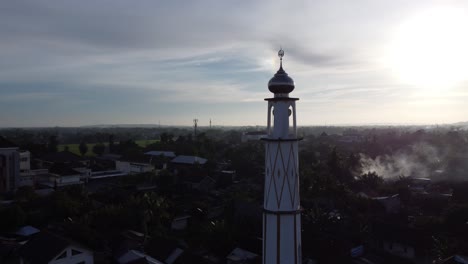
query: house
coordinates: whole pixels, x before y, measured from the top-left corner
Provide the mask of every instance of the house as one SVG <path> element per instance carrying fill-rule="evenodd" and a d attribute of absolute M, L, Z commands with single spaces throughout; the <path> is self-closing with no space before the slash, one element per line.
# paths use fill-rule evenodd
<path fill-rule="evenodd" d="M 154 164 L 156 168 L 161 169 L 166 169 L 168 161 L 176 157 L 175 153 L 171 151 L 150 151 L 145 153 L 145 155 L 151 156 L 150 163 Z"/>
<path fill-rule="evenodd" d="M 35 159 L 40 167 L 43 168 L 48 168 L 54 164 L 57 163 L 61 163 L 69 165 L 74 165 L 71 167 L 88 167 L 89 165 L 89 159 L 86 159 L 69 151 L 65 150 L 63 151 L 53 153 L 49 153 L 39 158 Z"/>
<path fill-rule="evenodd" d="M 154 166 L 150 163 L 151 158 L 145 155 L 137 155 L 139 156 L 125 157 L 124 157 L 116 161 L 116 170 L 121 171 L 121 172 L 131 174 L 136 173 L 140 173 L 149 172 L 154 170 Z"/>
<path fill-rule="evenodd" d="M 29 237 L 36 234 L 40 232 L 40 230 L 32 226 L 31 226 L 27 225 L 29 226 L 24 226 L 18 229 L 15 233 L 17 235 L 25 237 Z"/>
<path fill-rule="evenodd" d="M 430 256 L 426 253 L 430 251 L 433 245 L 432 236 L 430 233 L 425 233 L 424 230 L 420 230 L 409 226 L 405 223 L 392 218 L 387 217 L 387 218 L 377 221 L 372 224 L 372 239 L 370 245 L 376 253 L 379 252 L 384 257 L 388 259 L 392 258 L 396 259 L 395 263 L 404 263 L 408 262 L 417 263 L 430 263 Z"/>
<path fill-rule="evenodd" d="M 18 187 L 19 182 L 20 164 L 20 157 L 19 153 L 18 148 L 15 144 L 0 136 L 0 193 L 10 192 L 14 192 Z"/>
<path fill-rule="evenodd" d="M 39 158 L 35 159 L 39 167 L 43 169 L 49 169 L 55 164 L 62 164 L 75 170 L 78 171 L 82 180 L 85 181 L 91 176 L 91 171 L 89 168 L 90 164 L 90 160 L 84 158 L 69 151 L 65 150 L 60 152 L 52 153 L 47 154 Z"/>
<path fill-rule="evenodd" d="M 20 151 L 20 172 L 18 186 L 34 186 L 36 182 L 36 179 L 40 177 L 48 174 L 48 169 L 32 169 L 31 164 L 31 153 L 28 151 Z"/>
<path fill-rule="evenodd" d="M 439 262 L 436 263 L 438 264 L 468 264 L 468 256 L 458 255 L 453 255 Z"/>
<path fill-rule="evenodd" d="M 44 185 L 51 187 L 61 187 L 70 185 L 83 184 L 83 181 L 81 181 L 81 173 L 78 171 L 65 164 L 60 163 L 56 163 L 49 168 L 49 174 L 45 177 L 38 178 L 38 182 Z"/>
<path fill-rule="evenodd" d="M 177 176 L 181 176 L 181 180 L 187 180 L 182 178 L 186 176 L 197 176 L 201 177 L 206 175 L 206 172 L 204 170 L 204 166 L 207 162 L 207 159 L 195 156 L 190 156 L 180 155 L 170 161 L 169 167 L 172 172 Z M 200 181 L 195 181 L 198 182 Z"/>
<path fill-rule="evenodd" d="M 102 155 L 94 158 L 93 162 L 91 167 L 93 171 L 98 171 L 115 170 L 116 168 L 116 161 L 122 158 L 122 155 L 114 154 L 104 154 Z"/>
<path fill-rule="evenodd" d="M 69 263 L 84 264 L 93 264 L 94 262 L 93 252 L 90 250 L 76 243 L 48 232 L 40 232 L 29 240 L 20 250 L 19 254 L 20 256 L 20 264 L 47 264 L 65 264 Z"/>
<path fill-rule="evenodd" d="M 232 250 L 230 254 L 226 257 L 227 261 L 226 263 L 229 264 L 242 264 L 257 263 L 253 261 L 259 260 L 260 256 L 256 254 L 240 248 L 234 248 L 236 249 Z"/>
<path fill-rule="evenodd" d="M 391 213 L 395 214 L 400 212 L 401 207 L 401 203 L 399 195 L 400 194 L 396 194 L 391 196 L 375 197 L 371 199 L 377 201 L 383 205 L 387 213 Z"/>
<path fill-rule="evenodd" d="M 189 220 L 190 220 L 191 216 L 189 215 L 182 215 L 184 216 L 175 217 L 171 223 L 171 229 L 174 230 L 179 231 L 184 230 L 187 228 Z"/>
<path fill-rule="evenodd" d="M 148 151 L 150 152 L 146 152 L 145 155 L 149 155 L 153 157 L 160 157 L 171 158 L 175 158 L 176 156 L 174 152 L 170 151 Z"/>
<path fill-rule="evenodd" d="M 247 132 L 244 132 L 242 135 L 241 142 L 256 141 L 260 140 L 262 138 L 267 137 L 267 133 L 264 131 L 251 131 Z"/>
<path fill-rule="evenodd" d="M 128 251 L 121 255 L 116 261 L 120 264 L 149 264 L 163 264 L 165 263 L 159 261 L 144 253 L 140 251 L 136 250 L 128 250 Z"/>
<path fill-rule="evenodd" d="M 116 162 L 116 169 L 119 171 L 130 174 L 137 173 L 149 172 L 153 170 L 155 168 L 148 162 L 138 162 L 126 161 L 122 160 Z"/>
<path fill-rule="evenodd" d="M 207 161 L 208 160 L 200 157 L 194 156 L 178 155 L 180 156 L 178 156 L 171 160 L 171 163 L 175 164 L 192 165 L 204 165 Z"/>
<path fill-rule="evenodd" d="M 151 240 L 150 244 L 146 248 L 148 253 L 158 259 L 163 260 L 165 264 L 174 264 L 185 252 L 184 247 L 179 246 L 179 241 L 162 238 L 157 238 Z"/>
<path fill-rule="evenodd" d="M 432 179 L 419 177 L 419 178 L 412 177 L 408 179 L 410 180 L 409 186 L 410 190 L 414 193 L 423 194 L 428 193 L 426 192 L 427 188 L 431 185 L 431 180 Z"/>

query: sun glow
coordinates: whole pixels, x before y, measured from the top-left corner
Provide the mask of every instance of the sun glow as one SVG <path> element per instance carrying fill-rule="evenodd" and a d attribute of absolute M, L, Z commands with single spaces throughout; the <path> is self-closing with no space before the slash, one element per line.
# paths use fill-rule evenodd
<path fill-rule="evenodd" d="M 468 78 L 468 34 L 466 33 L 468 29 L 468 23 L 467 14 L 462 10 L 451 8 L 438 8 L 425 11 L 404 22 L 397 30 L 394 40 L 390 43 L 387 55 L 386 62 L 395 74 L 402 82 L 416 86 L 424 89 L 433 90 L 439 90 L 451 87 Z"/>

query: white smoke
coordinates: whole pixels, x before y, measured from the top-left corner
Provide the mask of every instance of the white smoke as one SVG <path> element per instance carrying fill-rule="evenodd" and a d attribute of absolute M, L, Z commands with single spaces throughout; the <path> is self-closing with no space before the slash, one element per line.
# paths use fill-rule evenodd
<path fill-rule="evenodd" d="M 400 150 L 391 155 L 384 155 L 378 156 L 374 159 L 364 154 L 360 154 L 360 159 L 362 168 L 358 175 L 360 175 L 371 172 L 377 173 L 378 175 L 387 179 L 396 178 L 402 176 L 406 177 L 410 176 L 415 177 L 430 177 L 432 171 L 440 165 L 440 157 L 436 148 L 426 143 L 416 143 L 404 150 Z"/>

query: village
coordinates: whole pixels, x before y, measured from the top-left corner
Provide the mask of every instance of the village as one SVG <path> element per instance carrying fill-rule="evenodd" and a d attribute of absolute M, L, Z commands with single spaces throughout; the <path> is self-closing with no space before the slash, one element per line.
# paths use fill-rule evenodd
<path fill-rule="evenodd" d="M 2 158 L 2 190 L 0 250 L 2 263 L 229 263 L 261 263 L 262 241 L 262 212 L 264 165 L 264 144 L 259 140 L 265 132 L 254 128 L 226 130 L 201 128 L 196 132 L 186 128 L 178 130 L 177 136 L 166 130 L 144 148 L 131 140 L 120 141 L 112 135 L 92 154 L 82 148 L 82 153 L 74 153 L 64 144 L 59 151 L 56 138 L 50 138 L 43 145 L 24 141 L 17 144 L 3 136 L 0 141 L 0 151 Z M 453 259 L 464 259 L 467 252 L 465 236 L 468 213 L 468 185 L 458 178 L 457 173 L 463 175 L 466 170 L 462 157 L 466 157 L 467 136 L 464 131 L 451 128 L 305 128 L 301 130 L 304 140 L 300 149 L 300 177 L 303 253 L 304 263 L 450 263 L 465 263 Z M 377 161 L 380 155 L 395 156 L 404 152 L 409 163 L 411 155 L 429 169 L 427 175 L 401 169 L 367 171 L 370 162 L 363 157 L 367 155 Z M 423 143 L 429 144 L 441 152 L 439 148 L 448 144 L 453 152 L 436 158 L 415 149 Z M 401 173 L 392 178 L 378 173 Z"/>

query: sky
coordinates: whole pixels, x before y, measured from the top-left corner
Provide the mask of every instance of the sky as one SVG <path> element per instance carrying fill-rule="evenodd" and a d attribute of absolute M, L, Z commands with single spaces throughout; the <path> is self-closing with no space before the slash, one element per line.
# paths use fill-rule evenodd
<path fill-rule="evenodd" d="M 468 36 L 468 1 L 395 0 L 389 1 L 366 0 L 238 1 L 204 0 L 193 1 L 65 0 L 15 0 L 0 2 L 0 127 L 73 126 L 104 124 L 139 124 L 190 125 L 195 117 L 201 126 L 208 126 L 210 118 L 214 126 L 243 125 L 266 125 L 267 105 L 263 99 L 272 96 L 266 85 L 280 65 L 277 53 L 281 46 L 284 50 L 283 66 L 297 86 L 290 96 L 301 98 L 297 103 L 298 125 L 385 124 L 438 124 L 468 121 Z"/>

